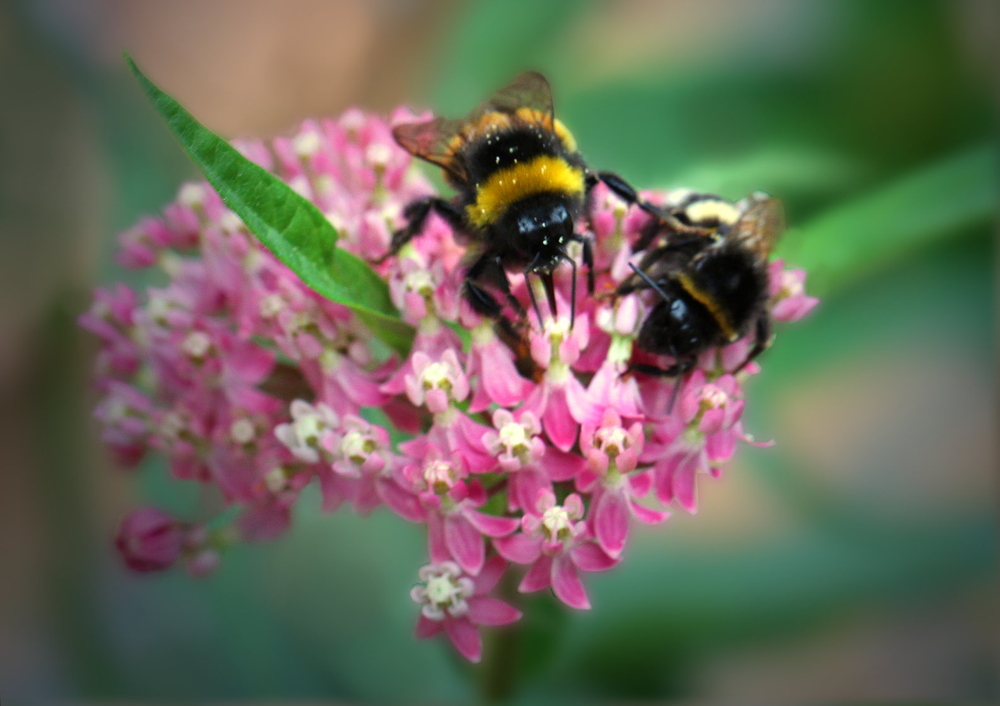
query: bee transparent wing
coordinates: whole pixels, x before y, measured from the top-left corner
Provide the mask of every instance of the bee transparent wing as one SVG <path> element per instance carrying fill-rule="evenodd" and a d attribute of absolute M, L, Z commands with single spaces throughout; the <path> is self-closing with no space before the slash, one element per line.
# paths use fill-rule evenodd
<path fill-rule="evenodd" d="M 745 210 L 728 235 L 728 239 L 739 242 L 762 259 L 767 259 L 770 255 L 777 239 L 785 227 L 784 211 L 780 201 L 762 192 L 758 192 L 748 197 L 749 202 Z"/>
<path fill-rule="evenodd" d="M 499 90 L 482 106 L 481 110 L 492 110 L 513 115 L 519 114 L 519 110 L 526 108 L 538 113 L 541 120 L 545 121 L 545 127 L 552 130 L 553 124 L 553 102 L 550 84 L 544 76 L 537 72 L 525 72 L 520 74 L 507 86 Z"/>
<path fill-rule="evenodd" d="M 450 120 L 440 117 L 425 122 L 400 124 L 393 129 L 393 135 L 397 143 L 413 155 L 439 166 L 449 173 L 453 178 L 460 182 L 465 182 L 467 177 L 465 168 L 455 156 L 455 144 L 461 140 L 460 134 L 466 124 L 466 120 Z"/>

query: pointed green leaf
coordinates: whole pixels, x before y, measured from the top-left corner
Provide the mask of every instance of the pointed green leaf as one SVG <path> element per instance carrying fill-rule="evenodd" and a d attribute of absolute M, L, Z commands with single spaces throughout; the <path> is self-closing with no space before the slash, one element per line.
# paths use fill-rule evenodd
<path fill-rule="evenodd" d="M 953 156 L 831 210 L 799 229 L 790 231 L 780 242 L 778 254 L 794 265 L 805 267 L 810 273 L 810 290 L 819 295 L 856 277 L 875 270 L 912 250 L 939 238 L 961 233 L 972 227 L 987 224 L 997 213 L 998 174 L 995 144 L 988 143 Z"/>
<path fill-rule="evenodd" d="M 413 328 L 401 321 L 391 301 L 387 285 L 363 260 L 335 246 L 339 234 L 314 204 L 299 194 L 275 175 L 245 158 L 225 140 L 203 126 L 175 100 L 160 89 L 141 72 L 127 53 L 126 62 L 153 106 L 227 206 L 241 218 L 253 234 L 280 260 L 297 274 L 310 287 L 330 300 L 346 305 L 358 313 L 377 335 L 396 350 L 406 353 L 413 336 Z"/>

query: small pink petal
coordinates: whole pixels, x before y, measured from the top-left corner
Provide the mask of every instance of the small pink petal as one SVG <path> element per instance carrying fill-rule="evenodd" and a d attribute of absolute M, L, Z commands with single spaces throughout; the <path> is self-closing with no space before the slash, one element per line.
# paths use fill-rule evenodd
<path fill-rule="evenodd" d="M 551 491 L 551 485 L 543 473 L 535 468 L 526 468 L 511 474 L 509 484 L 511 500 L 521 509 L 530 510 L 534 508 L 540 492 Z"/>
<path fill-rule="evenodd" d="M 597 503 L 594 515 L 595 534 L 602 549 L 611 556 L 615 558 L 619 557 L 623 550 L 627 539 L 629 514 L 628 504 L 622 492 L 605 492 Z"/>
<path fill-rule="evenodd" d="M 566 388 L 561 386 L 551 388 L 543 417 L 543 423 L 545 431 L 553 445 L 564 452 L 572 448 L 576 440 L 579 425 L 570 413 L 566 397 Z"/>
<path fill-rule="evenodd" d="M 376 484 L 382 500 L 391 510 L 405 519 L 412 522 L 424 522 L 427 514 L 417 496 L 404 490 L 395 480 L 385 480 Z"/>
<path fill-rule="evenodd" d="M 570 555 L 573 561 L 581 570 L 590 571 L 601 571 L 609 569 L 616 565 L 619 560 L 613 558 L 601 549 L 600 546 L 593 542 L 588 542 L 576 546 L 570 551 Z"/>
<path fill-rule="evenodd" d="M 552 558 L 548 556 L 543 555 L 533 564 L 525 575 L 520 584 L 518 590 L 523 593 L 527 593 L 537 591 L 545 588 L 549 586 L 551 581 Z"/>
<path fill-rule="evenodd" d="M 676 466 L 672 475 L 672 485 L 674 496 L 681 506 L 691 514 L 695 514 L 697 510 L 696 491 L 696 483 L 699 466 L 700 453 L 695 452 L 687 454 L 682 461 Z"/>
<path fill-rule="evenodd" d="M 555 595 L 568 606 L 579 609 L 590 609 L 590 604 L 583 585 L 577 573 L 576 568 L 572 561 L 567 556 L 558 556 L 553 559 L 552 578 L 552 585 Z"/>
<path fill-rule="evenodd" d="M 466 517 L 459 515 L 450 515 L 444 519 L 444 539 L 452 558 L 468 573 L 474 575 L 478 574 L 483 566 L 485 555 L 484 539 L 480 531 L 475 528 Z"/>
<path fill-rule="evenodd" d="M 444 522 L 440 515 L 435 512 L 429 512 L 426 519 L 427 525 L 429 555 L 432 563 L 440 563 L 452 559 L 445 537 Z"/>
<path fill-rule="evenodd" d="M 570 453 L 551 447 L 546 447 L 545 454 L 539 463 L 543 467 L 550 480 L 557 482 L 572 480 L 584 469 L 586 461 L 577 454 Z"/>
<path fill-rule="evenodd" d="M 448 393 L 442 389 L 436 388 L 425 391 L 425 400 L 427 408 L 434 414 L 438 414 L 447 411 L 449 403 Z M 411 395 L 411 401 L 414 395 Z"/>
<path fill-rule="evenodd" d="M 499 553 L 508 560 L 520 564 L 530 564 L 537 560 L 541 553 L 541 539 L 521 533 L 495 539 L 493 543 Z"/>
<path fill-rule="evenodd" d="M 415 635 L 417 639 L 426 639 L 439 633 L 444 628 L 442 621 L 438 621 L 432 620 L 421 614 L 418 619 L 415 629 Z"/>
<path fill-rule="evenodd" d="M 491 537 L 502 537 L 508 535 L 517 530 L 520 525 L 519 518 L 500 517 L 479 512 L 473 510 L 469 510 L 464 513 L 467 520 L 478 532 Z"/>
<path fill-rule="evenodd" d="M 705 411 L 699 424 L 699 430 L 705 434 L 715 434 L 723 428 L 726 414 L 725 410 L 720 408 L 713 408 Z"/>
<path fill-rule="evenodd" d="M 457 618 L 448 618 L 443 621 L 445 630 L 456 648 L 465 658 L 474 663 L 480 662 L 482 651 L 482 642 L 478 630 L 467 617 Z"/>
<path fill-rule="evenodd" d="M 652 478 L 650 472 L 645 471 L 633 475 L 629 477 L 628 481 L 630 485 L 633 495 L 637 497 L 643 497 L 650 491 L 652 484 Z"/>
<path fill-rule="evenodd" d="M 478 575 L 472 578 L 475 586 L 475 595 L 482 595 L 487 593 L 496 587 L 508 565 L 502 557 L 494 555 L 485 561 L 482 569 Z"/>
<path fill-rule="evenodd" d="M 508 604 L 497 599 L 485 596 L 475 596 L 468 599 L 469 611 L 467 615 L 472 623 L 480 625 L 497 626 L 509 624 L 521 619 L 522 613 Z"/>
<path fill-rule="evenodd" d="M 643 506 L 636 502 L 631 502 L 631 507 L 632 513 L 637 519 L 646 524 L 659 524 L 668 518 L 670 513 L 666 511 L 660 511 Z"/>

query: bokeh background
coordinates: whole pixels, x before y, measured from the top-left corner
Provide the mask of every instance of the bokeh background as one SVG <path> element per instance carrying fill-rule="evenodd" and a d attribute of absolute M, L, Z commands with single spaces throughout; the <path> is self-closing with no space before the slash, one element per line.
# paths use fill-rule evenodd
<path fill-rule="evenodd" d="M 866 700 L 989 701 L 1000 696 L 998 644 L 994 238 L 998 195 L 996 121 L 1000 4 L 983 1 L 655 0 L 637 2 L 397 0 L 6 0 L 0 4 L 0 529 L 0 700 L 22 702 L 336 699 L 348 702 L 439 703 L 474 699 L 478 674 L 458 661 L 444 642 L 418 643 L 411 638 L 414 609 L 406 594 L 425 555 L 420 529 L 386 513 L 321 515 L 316 502 L 302 502 L 292 532 L 274 544 L 235 547 L 212 578 L 128 576 L 111 551 L 110 534 L 123 511 L 150 498 L 182 514 L 196 504 L 196 490 L 169 481 L 155 459 L 133 476 L 116 470 L 97 442 L 88 377 L 95 344 L 74 325 L 94 285 L 128 277 L 111 261 L 115 233 L 166 203 L 194 172 L 127 74 L 119 52 L 127 47 L 146 72 L 211 128 L 227 137 L 287 134 L 304 117 L 336 114 L 351 105 L 385 111 L 402 102 L 459 115 L 526 67 L 544 71 L 555 88 L 557 113 L 573 130 L 591 164 L 618 171 L 642 187 L 688 186 L 736 198 L 762 188 L 784 199 L 791 225 L 779 254 L 811 271 L 811 288 L 824 302 L 807 321 L 782 329 L 749 393 L 748 429 L 777 447 L 742 450 L 721 481 L 702 480 L 698 516 L 677 512 L 665 526 L 643 530 L 619 569 L 590 579 L 594 611 L 570 614 L 543 597 L 530 600 L 515 688 L 521 703 L 679 699 L 696 702 L 805 703 Z"/>

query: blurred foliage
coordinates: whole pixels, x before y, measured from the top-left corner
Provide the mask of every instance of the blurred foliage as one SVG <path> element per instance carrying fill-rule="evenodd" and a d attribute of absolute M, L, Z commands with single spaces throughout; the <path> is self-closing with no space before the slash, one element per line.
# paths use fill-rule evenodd
<path fill-rule="evenodd" d="M 991 227 L 997 212 L 996 144 L 989 99 L 970 67 L 951 3 L 916 1 L 791 3 L 786 21 L 751 27 L 695 59 L 671 57 L 589 78 L 571 31 L 598 3 L 482 0 L 457 8 L 455 26 L 442 47 L 431 105 L 446 115 L 462 114 L 522 69 L 540 69 L 554 83 L 557 114 L 574 132 L 588 160 L 647 188 L 681 185 L 736 197 L 764 188 L 784 200 L 791 227 L 780 254 L 811 271 L 810 285 L 825 297 L 814 317 L 782 333 L 753 389 L 748 428 L 770 429 L 769 403 L 812 379 L 833 362 L 893 339 L 923 346 L 953 339 L 990 364 L 993 328 Z M 217 575 L 201 583 L 176 575 L 141 581 L 121 575 L 102 538 L 74 532 L 84 514 L 65 494 L 80 469 L 50 444 L 45 461 L 48 511 L 75 554 L 53 574 L 55 617 L 66 651 L 71 695 L 90 699 L 339 698 L 351 701 L 435 702 L 470 699 L 475 672 L 457 660 L 445 643 L 412 641 L 413 610 L 405 595 L 425 552 L 416 528 L 381 511 L 370 518 L 320 515 L 318 498 L 305 499 L 291 535 L 275 545 L 235 548 Z M 690 697 L 699 660 L 736 648 L 808 631 L 878 607 L 911 608 L 979 585 L 996 574 L 996 521 L 987 502 L 972 515 L 899 518 L 872 506 L 864 486 L 833 492 L 778 449 L 765 453 L 744 449 L 740 461 L 795 530 L 776 541 L 690 547 L 670 529 L 643 534 L 621 568 L 592 579 L 594 612 L 569 614 L 544 597 L 533 598 L 520 640 L 522 693 L 526 702 L 578 701 L 583 697 Z M 120 199 L 111 220 L 120 228 L 168 200 L 183 169 L 123 76 L 95 75 L 72 68 L 67 72 L 98 114 Z M 73 358 L 71 304 L 65 304 L 50 322 L 51 380 L 36 403 L 39 417 L 68 437 L 84 433 L 66 415 L 83 407 L 69 400 L 57 374 Z M 189 514 L 204 505 L 196 490 L 168 482 L 163 464 L 153 460 L 140 473 L 143 494 Z M 105 259 L 104 280 L 122 278 Z"/>

